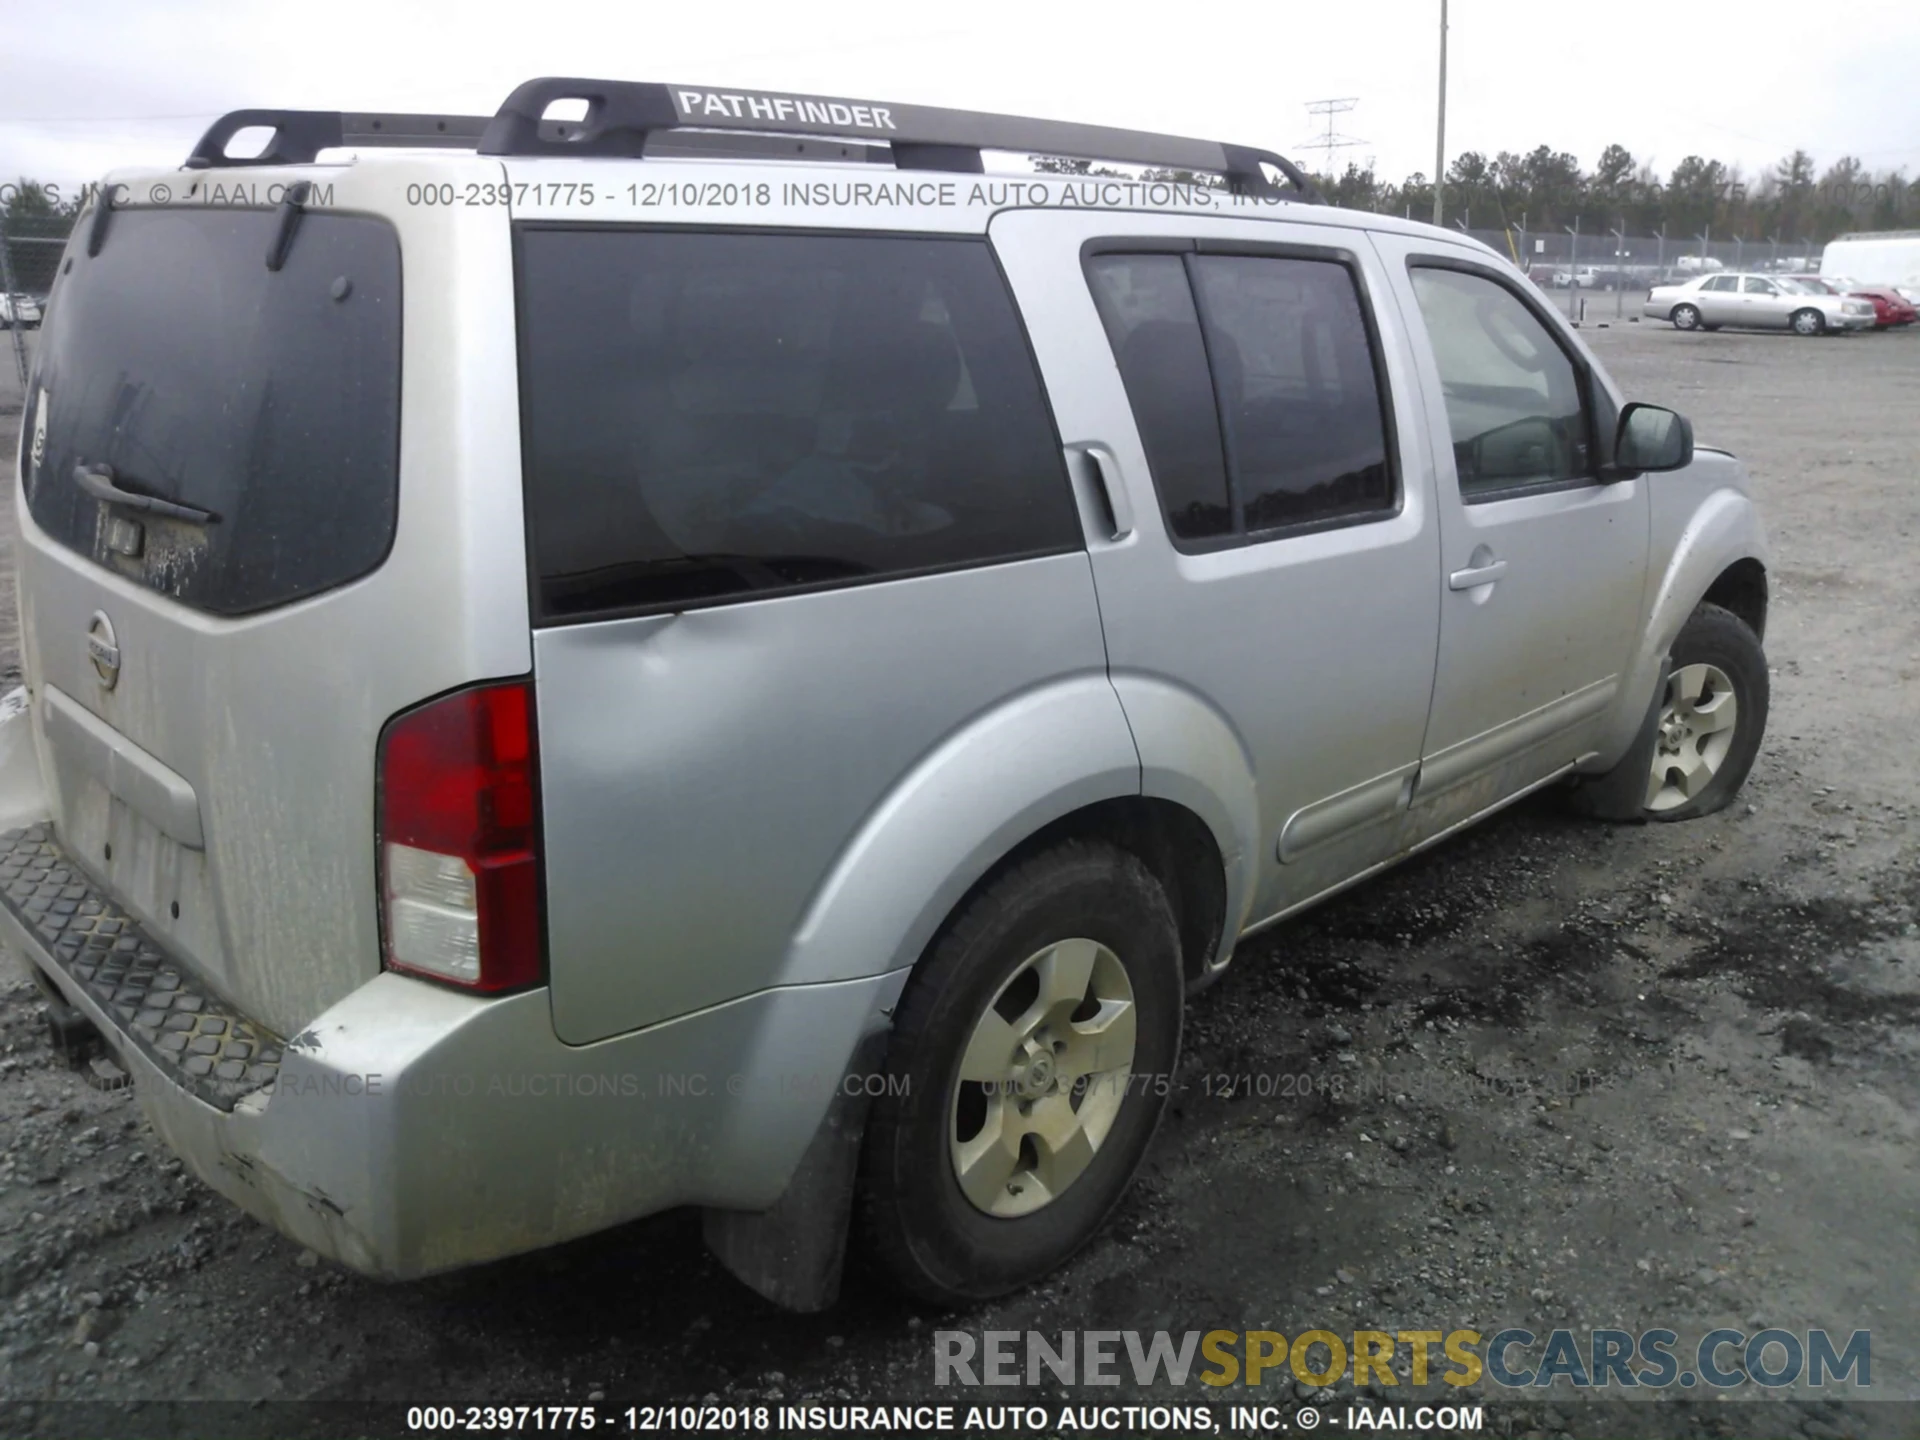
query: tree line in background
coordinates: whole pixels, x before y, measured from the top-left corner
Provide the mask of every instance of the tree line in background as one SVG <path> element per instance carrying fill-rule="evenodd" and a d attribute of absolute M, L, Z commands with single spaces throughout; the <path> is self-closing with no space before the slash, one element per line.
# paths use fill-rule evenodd
<path fill-rule="evenodd" d="M 44 222 L 60 220 L 71 222 L 84 206 L 88 191 L 75 187 L 65 190 L 59 185 L 22 177 L 12 181 L 0 181 L 0 222 L 28 221 L 43 222 L 33 227 L 37 230 L 44 228 Z"/>
<path fill-rule="evenodd" d="M 1709 233 L 1716 239 L 1824 242 L 1848 231 L 1920 228 L 1920 186 L 1901 171 L 1870 172 L 1858 158 L 1844 157 L 1820 173 L 1812 156 L 1799 149 L 1759 175 L 1693 154 L 1684 158 L 1665 179 L 1618 144 L 1607 147 L 1593 171 L 1583 171 L 1574 155 L 1543 145 L 1524 155 L 1506 150 L 1491 158 L 1475 150 L 1462 153 L 1448 167 L 1443 198 L 1445 221 L 1486 230 L 1516 228 L 1532 233 L 1555 233 L 1576 226 L 1587 235 L 1618 229 L 1629 235 L 1665 234 L 1679 240 Z M 1350 163 L 1342 175 L 1314 177 L 1333 204 L 1430 219 L 1434 191 L 1429 177 L 1416 172 L 1398 185 L 1383 184 L 1372 171 Z"/>
<path fill-rule="evenodd" d="M 1900 170 L 1871 173 L 1858 158 L 1844 157 L 1820 173 L 1808 152 L 1798 150 L 1758 175 L 1695 155 L 1686 156 L 1665 179 L 1618 144 L 1607 147 L 1593 171 L 1583 171 L 1573 154 L 1542 145 L 1528 153 L 1464 151 L 1447 167 L 1444 218 L 1478 229 L 1518 229 L 1531 233 L 1555 233 L 1576 225 L 1586 235 L 1617 229 L 1632 235 L 1665 234 L 1679 240 L 1707 233 L 1718 239 L 1824 242 L 1845 231 L 1920 228 L 1920 185 Z M 1350 163 L 1341 175 L 1313 177 L 1331 202 L 1351 208 L 1429 218 L 1434 192 L 1429 177 L 1417 172 L 1396 185 L 1383 183 L 1372 169 Z M 0 183 L 0 221 L 34 221 L 37 229 L 77 216 L 87 197 L 86 191 L 23 179 Z M 1035 157 L 1043 173 L 1118 174 L 1086 162 Z"/>

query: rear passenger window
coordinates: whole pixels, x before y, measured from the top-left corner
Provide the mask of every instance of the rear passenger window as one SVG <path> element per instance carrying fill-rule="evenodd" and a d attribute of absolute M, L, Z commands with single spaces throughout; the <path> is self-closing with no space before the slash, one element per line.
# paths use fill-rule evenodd
<path fill-rule="evenodd" d="M 526 228 L 519 235 L 525 471 L 542 616 L 552 619 L 659 608 L 1063 551 L 1084 544 L 1050 413 L 1008 293 L 984 241 L 939 239 Z"/>
<path fill-rule="evenodd" d="M 1528 306 L 1502 284 L 1486 276 L 1448 268 L 1418 266 L 1410 272 L 1442 384 L 1462 498 L 1469 501 L 1515 488 L 1580 480 L 1592 472 L 1590 430 L 1578 372 L 1570 358 Z"/>
<path fill-rule="evenodd" d="M 1090 282 L 1118 363 L 1170 531 L 1177 543 L 1260 538 L 1277 530 L 1349 522 L 1391 512 L 1396 502 L 1381 384 L 1353 272 L 1339 260 L 1266 255 L 1098 254 L 1088 261 Z"/>
<path fill-rule="evenodd" d="M 1387 510 L 1394 505 L 1382 400 L 1364 317 L 1351 272 L 1341 263 L 1288 257 L 1200 255 L 1192 261 L 1235 487 L 1248 532 L 1325 522 Z"/>
<path fill-rule="evenodd" d="M 1090 261 L 1090 276 L 1142 440 L 1152 477 L 1171 532 L 1178 539 L 1204 539 L 1231 534 L 1236 525 L 1229 501 L 1226 466 L 1207 353 L 1183 257 L 1177 255 L 1101 255 Z"/>

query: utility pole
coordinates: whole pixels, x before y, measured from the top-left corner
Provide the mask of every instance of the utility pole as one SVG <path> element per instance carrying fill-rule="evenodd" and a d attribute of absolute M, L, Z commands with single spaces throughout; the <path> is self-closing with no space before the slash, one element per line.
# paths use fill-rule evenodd
<path fill-rule="evenodd" d="M 1626 284 L 1626 268 L 1625 261 L 1628 254 L 1625 242 L 1624 216 L 1621 225 L 1610 232 L 1616 240 L 1615 262 L 1613 279 L 1616 296 L 1616 320 L 1622 317 Z"/>
<path fill-rule="evenodd" d="M 1579 218 L 1577 214 L 1574 224 L 1565 228 L 1572 237 L 1569 267 L 1569 319 L 1578 319 L 1577 307 L 1579 295 L 1578 262 L 1579 228 Z"/>
<path fill-rule="evenodd" d="M 1441 0 L 1438 103 L 1438 112 L 1436 136 L 1436 162 L 1434 176 L 1434 198 L 1432 222 L 1436 227 L 1443 223 L 1443 181 L 1445 166 L 1446 75 L 1448 15 L 1448 0 Z"/>

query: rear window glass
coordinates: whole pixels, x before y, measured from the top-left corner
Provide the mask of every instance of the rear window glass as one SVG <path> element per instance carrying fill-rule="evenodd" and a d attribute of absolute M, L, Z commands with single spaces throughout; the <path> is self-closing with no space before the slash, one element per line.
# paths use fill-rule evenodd
<path fill-rule="evenodd" d="M 546 620 L 662 608 L 1056 552 L 1083 544 L 1057 438 L 1012 302 L 984 241 L 919 238 L 526 228 L 518 236 L 525 466 L 541 611 Z"/>
<path fill-rule="evenodd" d="M 359 577 L 380 564 L 391 544 L 395 524 L 400 384 L 400 254 L 392 226 L 374 218 L 313 213 L 302 216 L 281 270 L 266 268 L 282 220 L 272 211 L 173 209 L 115 212 L 98 256 L 87 256 L 83 225 L 46 326 L 36 374 L 34 440 L 23 478 L 33 519 L 57 540 L 123 575 L 200 610 L 232 616 L 291 602 Z M 100 497 L 100 483 L 185 508 L 187 515 L 165 514 Z M 95 477 L 91 490 L 75 477 L 78 470 Z"/>

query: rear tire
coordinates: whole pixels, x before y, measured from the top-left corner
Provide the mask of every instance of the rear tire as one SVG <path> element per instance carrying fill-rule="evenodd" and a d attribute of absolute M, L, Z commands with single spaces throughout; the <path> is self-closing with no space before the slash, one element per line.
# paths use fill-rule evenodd
<path fill-rule="evenodd" d="M 1184 995 L 1178 933 L 1166 894 L 1138 857 L 1103 842 L 1071 842 L 1027 858 L 989 881 L 956 911 L 916 968 L 899 1005 L 887 1063 L 889 1083 L 870 1113 L 862 1156 L 862 1221 L 871 1246 L 901 1289 L 942 1306 L 972 1303 L 1028 1285 L 1062 1263 L 1092 1237 L 1128 1187 L 1159 1123 L 1178 1058 Z"/>
<path fill-rule="evenodd" d="M 1790 319 L 1790 324 L 1795 333 L 1802 336 L 1818 336 L 1826 331 L 1826 323 L 1824 317 L 1818 310 L 1804 309 L 1793 313 Z"/>
<path fill-rule="evenodd" d="M 1676 305 L 1670 315 L 1670 320 L 1676 329 L 1687 332 L 1701 327 L 1701 315 L 1697 307 L 1687 304 Z"/>

